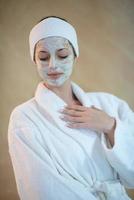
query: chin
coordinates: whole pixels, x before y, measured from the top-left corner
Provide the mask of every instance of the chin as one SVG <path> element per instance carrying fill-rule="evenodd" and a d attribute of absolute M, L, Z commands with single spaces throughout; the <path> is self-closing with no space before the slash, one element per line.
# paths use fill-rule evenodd
<path fill-rule="evenodd" d="M 47 83 L 48 86 L 53 87 L 62 87 L 60 86 L 64 85 L 64 83 L 60 83 L 56 81 L 51 82 L 53 81 L 50 82 L 49 80 Z"/>
<path fill-rule="evenodd" d="M 50 80 L 46 81 L 48 86 L 53 87 L 58 87 L 58 88 L 63 86 L 66 82 L 70 81 L 70 79 L 64 80 L 56 79 L 58 80 L 52 80 L 54 81 Z"/>

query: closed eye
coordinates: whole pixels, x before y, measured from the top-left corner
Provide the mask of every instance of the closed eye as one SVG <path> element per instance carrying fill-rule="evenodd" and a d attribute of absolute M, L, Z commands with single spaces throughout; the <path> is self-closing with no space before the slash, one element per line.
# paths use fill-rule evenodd
<path fill-rule="evenodd" d="M 49 59 L 50 58 L 38 58 L 42 61 L 45 61 Z"/>
<path fill-rule="evenodd" d="M 64 59 L 68 57 L 68 55 L 66 56 L 59 56 L 59 58 Z"/>

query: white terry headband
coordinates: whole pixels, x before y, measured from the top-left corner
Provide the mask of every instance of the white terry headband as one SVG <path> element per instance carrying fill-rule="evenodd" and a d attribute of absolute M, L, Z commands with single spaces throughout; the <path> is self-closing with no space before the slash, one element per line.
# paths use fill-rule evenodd
<path fill-rule="evenodd" d="M 50 17 L 52 18 L 47 18 L 40 22 L 36 25 L 34 26 L 30 32 L 29 38 L 30 52 L 31 58 L 34 63 L 34 49 L 37 42 L 42 39 L 47 37 L 54 36 L 59 36 L 68 39 L 69 41 L 72 45 L 75 51 L 77 58 L 79 55 L 79 51 L 77 39 L 77 35 L 75 30 L 73 26 L 67 22 L 58 18 Z"/>

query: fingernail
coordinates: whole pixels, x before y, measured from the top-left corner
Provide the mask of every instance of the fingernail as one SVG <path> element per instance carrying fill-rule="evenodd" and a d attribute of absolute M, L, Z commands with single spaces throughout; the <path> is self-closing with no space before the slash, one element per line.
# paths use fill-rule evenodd
<path fill-rule="evenodd" d="M 60 115 L 62 116 L 58 116 L 62 119 L 64 119 L 64 116 Z"/>
<path fill-rule="evenodd" d="M 59 112 L 63 112 L 64 110 L 65 109 L 60 109 Z"/>
<path fill-rule="evenodd" d="M 70 124 L 68 121 L 67 126 L 71 127 L 71 122 Z"/>

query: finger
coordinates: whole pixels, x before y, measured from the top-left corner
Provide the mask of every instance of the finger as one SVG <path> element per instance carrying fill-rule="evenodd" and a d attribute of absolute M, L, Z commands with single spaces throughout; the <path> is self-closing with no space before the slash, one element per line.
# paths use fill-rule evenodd
<path fill-rule="evenodd" d="M 69 122 L 68 124 L 67 122 L 67 127 L 72 128 L 88 128 L 88 123 L 82 123 L 84 122 L 80 123 L 73 123 Z"/>
<path fill-rule="evenodd" d="M 87 107 L 79 105 L 68 105 L 64 108 L 68 109 L 72 109 L 80 111 L 84 111 L 88 108 Z"/>
<path fill-rule="evenodd" d="M 82 117 L 77 117 L 67 116 L 63 116 L 65 117 L 60 117 L 63 121 L 74 122 L 81 123 L 85 121 L 86 120 Z"/>
<path fill-rule="evenodd" d="M 77 111 L 72 109 L 66 109 L 61 112 L 61 113 L 72 116 L 78 117 L 82 116 L 82 112 L 81 111 Z"/>

